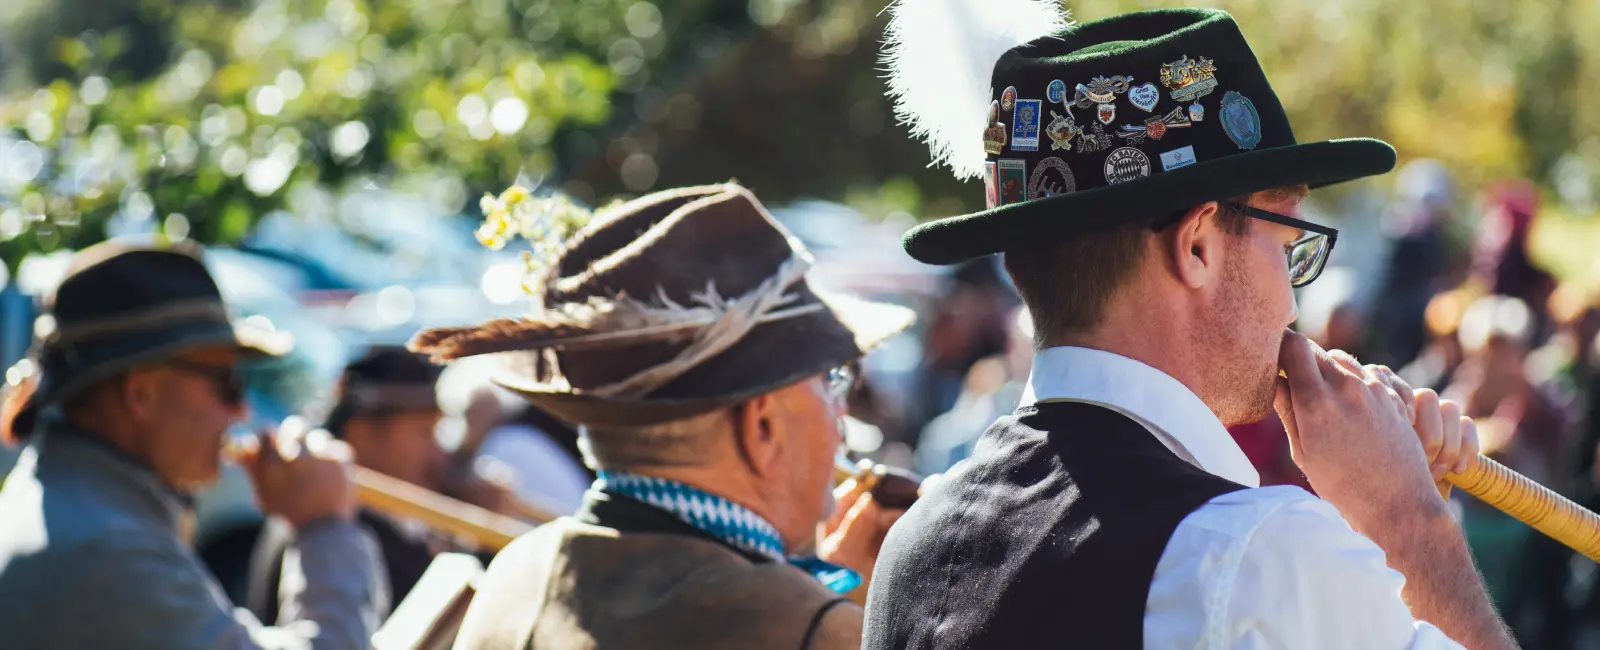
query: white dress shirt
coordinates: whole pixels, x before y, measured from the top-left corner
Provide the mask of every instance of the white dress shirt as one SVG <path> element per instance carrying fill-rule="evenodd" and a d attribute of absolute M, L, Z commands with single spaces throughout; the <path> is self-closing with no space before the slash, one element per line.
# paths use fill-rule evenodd
<path fill-rule="evenodd" d="M 1153 367 L 1113 353 L 1079 347 L 1056 347 L 1037 352 L 1021 405 L 1054 401 L 1086 402 L 1109 408 L 1138 421 L 1178 456 L 1208 472 L 1250 488 L 1215 497 L 1182 520 L 1169 540 L 1152 578 L 1144 620 L 1145 647 L 1245 650 L 1302 648 L 1380 650 L 1461 648 L 1431 624 L 1415 620 L 1402 600 L 1403 575 L 1387 566 L 1382 549 L 1352 529 L 1332 505 L 1295 486 L 1261 487 L 1258 474 L 1215 414 L 1185 385 Z"/>

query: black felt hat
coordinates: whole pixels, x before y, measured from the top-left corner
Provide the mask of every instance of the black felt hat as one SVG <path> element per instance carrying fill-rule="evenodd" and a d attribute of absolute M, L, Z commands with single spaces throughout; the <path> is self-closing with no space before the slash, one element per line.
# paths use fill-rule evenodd
<path fill-rule="evenodd" d="M 337 402 L 357 413 L 405 411 L 426 411 L 438 409 L 437 384 L 444 367 L 430 362 L 425 356 L 408 350 L 403 346 L 376 345 L 346 366 L 336 384 L 334 392 Z"/>
<path fill-rule="evenodd" d="M 31 433 L 39 409 L 64 400 L 100 380 L 130 368 L 159 361 L 197 347 L 232 346 L 248 357 L 281 356 L 293 348 L 292 336 L 231 318 L 218 288 L 201 259 L 197 246 L 160 247 L 111 241 L 90 247 L 75 254 L 63 279 L 45 304 L 55 327 L 37 343 L 38 385 L 10 426 L 18 435 Z"/>
<path fill-rule="evenodd" d="M 1224 11 L 1208 9 L 1169 9 L 1138 12 L 1065 27 L 1005 51 L 993 65 L 989 116 L 969 129 L 972 140 L 982 137 L 988 210 L 939 220 L 913 228 L 902 241 L 909 255 L 925 263 L 946 264 L 1048 242 L 1114 224 L 1155 219 L 1180 209 L 1272 188 L 1304 184 L 1316 188 L 1390 171 L 1397 158 L 1391 145 L 1367 138 L 1298 143 L 1282 106 L 1233 17 Z"/>
<path fill-rule="evenodd" d="M 429 329 L 417 334 L 408 347 L 442 361 L 487 354 L 502 354 L 508 368 L 494 380 L 565 422 L 592 426 L 641 426 L 685 418 L 735 404 L 850 363 L 911 324 L 914 314 L 902 307 L 819 293 L 808 285 L 804 275 L 813 260 L 802 244 L 777 222 L 748 189 L 731 183 L 662 190 L 601 212 L 558 251 L 537 291 L 533 313 L 472 326 Z"/>

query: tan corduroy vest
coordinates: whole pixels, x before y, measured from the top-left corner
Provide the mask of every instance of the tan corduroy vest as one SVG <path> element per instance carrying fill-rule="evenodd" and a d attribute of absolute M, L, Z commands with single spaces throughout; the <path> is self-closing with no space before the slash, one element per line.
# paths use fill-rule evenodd
<path fill-rule="evenodd" d="M 855 650 L 859 649 L 861 611 L 799 569 L 785 564 L 757 563 L 716 542 L 686 535 L 659 533 L 627 533 L 562 517 L 523 536 L 499 553 L 481 582 L 456 640 L 455 650 L 747 650 L 752 649 Z M 829 608 L 808 640 L 807 634 L 825 607 Z"/>

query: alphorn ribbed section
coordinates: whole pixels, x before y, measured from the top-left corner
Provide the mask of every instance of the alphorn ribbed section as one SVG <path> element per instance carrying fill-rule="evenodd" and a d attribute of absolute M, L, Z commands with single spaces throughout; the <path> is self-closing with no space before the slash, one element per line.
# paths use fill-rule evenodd
<path fill-rule="evenodd" d="M 1446 476 L 1447 481 L 1477 498 L 1596 561 L 1600 561 L 1600 516 L 1574 502 L 1493 460 L 1480 455 L 1472 467 L 1460 474 L 1451 473 Z"/>

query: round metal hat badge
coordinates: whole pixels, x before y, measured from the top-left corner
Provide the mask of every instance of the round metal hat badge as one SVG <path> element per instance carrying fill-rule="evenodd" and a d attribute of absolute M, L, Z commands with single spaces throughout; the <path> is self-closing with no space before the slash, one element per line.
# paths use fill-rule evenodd
<path fill-rule="evenodd" d="M 1142 178 L 1150 175 L 1150 161 L 1147 155 L 1139 149 L 1132 147 L 1122 147 L 1112 151 L 1107 157 L 1104 167 L 1104 173 L 1108 185 L 1114 185 Z"/>

